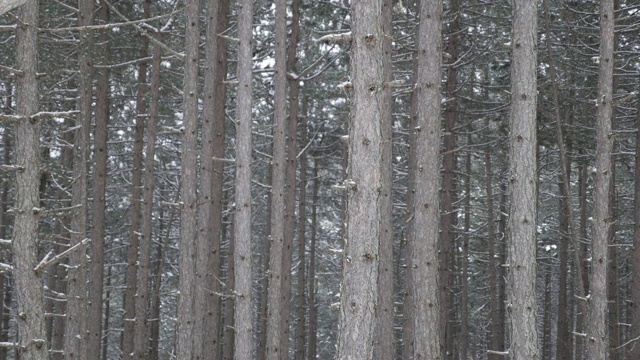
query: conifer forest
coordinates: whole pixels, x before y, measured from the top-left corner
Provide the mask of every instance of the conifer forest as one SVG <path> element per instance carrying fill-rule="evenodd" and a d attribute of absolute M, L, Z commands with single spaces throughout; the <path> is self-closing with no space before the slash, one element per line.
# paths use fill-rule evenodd
<path fill-rule="evenodd" d="M 0 360 L 471 360 L 640 360 L 640 4 L 638 0 L 0 0 Z"/>

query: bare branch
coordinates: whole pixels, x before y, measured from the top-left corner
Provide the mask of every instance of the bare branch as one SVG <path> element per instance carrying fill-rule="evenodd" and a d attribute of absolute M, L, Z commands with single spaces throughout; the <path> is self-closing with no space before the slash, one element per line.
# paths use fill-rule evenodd
<path fill-rule="evenodd" d="M 348 32 L 336 34 L 331 34 L 323 36 L 316 40 L 316 42 L 333 43 L 350 43 L 352 39 L 352 34 L 350 31 Z"/>
<path fill-rule="evenodd" d="M 49 258 L 52 253 L 53 252 L 49 252 L 36 267 L 34 270 L 37 272 L 40 272 L 46 268 L 50 266 L 59 262 L 74 252 L 78 250 L 87 244 L 92 240 L 88 238 L 85 239 L 66 250 L 50 259 Z"/>
<path fill-rule="evenodd" d="M 4 14 L 7 12 L 24 4 L 28 0 L 0 0 L 0 15 Z"/>

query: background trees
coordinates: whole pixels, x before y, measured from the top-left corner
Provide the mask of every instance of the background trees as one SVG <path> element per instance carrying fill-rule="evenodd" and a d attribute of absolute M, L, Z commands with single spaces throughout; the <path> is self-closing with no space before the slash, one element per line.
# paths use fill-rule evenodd
<path fill-rule="evenodd" d="M 352 308 L 349 297 L 370 294 L 370 339 L 387 334 L 368 358 L 414 357 L 425 331 L 412 332 L 426 303 L 415 294 L 426 274 L 415 261 L 417 244 L 430 244 L 418 258 L 441 270 L 434 306 L 442 357 L 452 359 L 518 356 L 518 330 L 527 329 L 530 349 L 545 358 L 580 359 L 589 356 L 634 359 L 637 340 L 638 256 L 633 257 L 637 210 L 638 30 L 640 8 L 633 1 L 603 1 L 608 13 L 595 1 L 549 1 L 537 9 L 535 2 L 430 1 L 339 1 L 278 3 L 266 0 L 189 2 L 167 1 L 60 1 L 12 9 L 0 16 L 0 92 L 1 122 L 0 260 L 2 264 L 0 340 L 19 343 L 30 333 L 20 311 L 26 298 L 37 302 L 44 332 L 21 351 L 56 358 L 180 358 L 185 346 L 197 356 L 257 358 L 262 346 L 276 347 L 281 358 L 334 358 L 338 342 L 341 355 L 364 347 L 347 339 L 349 319 L 338 329 L 340 314 Z M 536 322 L 513 319 L 515 303 L 505 296 L 524 284 L 528 285 L 526 313 L 540 313 Z M 595 329 L 591 313 L 599 314 L 598 327 L 607 326 L 612 346 L 585 351 Z M 284 302 L 267 308 L 265 278 L 283 281 L 271 294 Z M 600 67 L 609 64 L 611 91 L 602 104 Z M 369 269 L 367 281 L 349 279 L 357 262 Z M 216 339 L 185 335 L 186 322 L 209 333 Z M 280 309 L 279 330 L 263 325 L 274 308 Z M 519 261 L 530 270 L 526 281 L 512 279 Z M 0 359 L 15 358 L 18 347 L 2 347 Z M 520 73 L 520 50 L 527 50 L 526 76 Z M 527 196 L 515 195 L 519 179 L 528 186 Z M 526 161 L 518 159 L 517 145 L 526 143 Z M 527 99 L 516 85 L 528 78 Z M 515 212 L 525 203 L 527 224 Z M 512 17 L 526 2 L 529 15 Z M 517 124 L 529 125 L 519 142 Z M 276 236 L 283 245 L 268 252 Z M 512 333 L 505 332 L 507 317 L 511 319 Z M 356 208 L 363 193 L 371 197 Z M 524 18 L 529 26 L 513 25 Z M 601 45 L 613 53 L 601 55 Z M 530 343 L 536 330 L 540 341 Z M 42 271 L 30 271 L 43 262 Z"/>

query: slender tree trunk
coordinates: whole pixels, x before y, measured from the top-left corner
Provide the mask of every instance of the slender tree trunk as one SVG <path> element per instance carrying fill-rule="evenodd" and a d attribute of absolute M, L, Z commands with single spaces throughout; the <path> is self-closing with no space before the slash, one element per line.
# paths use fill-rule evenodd
<path fill-rule="evenodd" d="M 104 310 L 104 314 L 102 327 L 105 331 L 109 329 L 110 320 L 111 302 L 111 290 L 112 270 L 112 266 L 107 266 L 106 287 L 108 289 L 105 293 Z M 101 339 L 100 347 L 101 345 L 101 359 L 107 359 L 108 353 L 108 347 L 109 343 L 108 334 Z"/>
<path fill-rule="evenodd" d="M 96 96 L 96 116 L 94 132 L 94 145 L 93 198 L 92 209 L 91 258 L 89 272 L 89 287 L 87 321 L 89 335 L 88 348 L 90 353 L 99 354 L 102 342 L 103 294 L 105 237 L 106 183 L 107 159 L 108 159 L 107 144 L 108 131 L 107 126 L 110 114 L 110 87 L 109 80 L 110 72 L 108 68 L 102 68 L 97 75 Z M 101 6 L 98 12 L 98 17 L 102 23 L 107 23 L 109 18 L 109 9 L 107 3 L 101 0 Z M 108 64 L 109 50 L 108 39 L 104 35 L 100 41 L 105 43 L 102 52 L 104 61 Z"/>
<path fill-rule="evenodd" d="M 440 221 L 439 206 L 439 186 L 440 182 L 439 161 L 441 92 L 440 94 L 442 54 L 442 2 L 435 0 L 424 0 L 419 4 L 420 21 L 417 34 L 417 53 L 416 82 L 414 94 L 416 124 L 415 129 L 416 133 L 414 153 L 416 163 L 410 165 L 415 167 L 415 183 L 410 185 L 415 194 L 415 204 L 413 208 L 413 226 L 408 230 L 413 233 L 407 245 L 411 277 L 408 290 L 412 308 L 413 319 L 409 319 L 415 332 L 410 359 L 441 359 L 443 352 L 441 332 L 442 326 L 441 321 L 440 296 L 438 292 L 439 263 L 437 247 Z"/>
<path fill-rule="evenodd" d="M 134 359 L 135 322 L 141 320 L 136 315 L 136 299 L 138 270 L 137 266 L 140 228 L 141 210 L 142 175 L 144 136 L 144 127 L 147 116 L 146 95 L 148 91 L 147 76 L 148 63 L 144 61 L 139 64 L 136 103 L 136 110 L 137 114 L 135 128 L 133 155 L 133 163 L 131 191 L 131 204 L 129 238 L 127 257 L 126 287 L 123 301 L 124 305 L 122 341 L 122 349 L 123 359 Z M 149 40 L 147 36 L 140 35 L 139 39 L 140 45 L 140 58 L 145 59 L 148 55 Z M 149 18 L 151 1 L 145 0 L 143 18 Z"/>
<path fill-rule="evenodd" d="M 472 168 L 471 163 L 472 159 L 471 155 L 471 151 L 467 151 L 465 165 L 465 187 L 464 210 L 464 221 L 463 238 L 461 262 L 461 270 L 462 274 L 461 278 L 460 319 L 461 323 L 460 327 L 459 352 L 461 360 L 468 360 L 469 325 L 468 306 L 469 291 L 468 272 L 468 265 L 469 247 L 471 223 L 471 188 Z M 470 125 L 470 130 L 467 136 L 467 146 L 472 146 L 472 126 Z"/>
<path fill-rule="evenodd" d="M 499 260 L 496 255 L 496 241 L 494 211 L 493 196 L 493 173 L 491 151 L 493 144 L 487 141 L 488 146 L 485 150 L 484 158 L 486 179 L 487 233 L 489 264 L 489 280 L 490 302 L 489 307 L 491 326 L 489 346 L 489 350 L 502 351 L 502 345 L 500 337 L 500 327 L 503 325 L 499 317 L 499 303 L 498 272 Z M 496 360 L 500 359 L 501 355 L 489 354 L 488 358 Z M 489 130 L 489 119 L 485 118 L 485 128 Z"/>
<path fill-rule="evenodd" d="M 9 309 L 8 302 L 4 300 L 10 296 L 10 288 L 7 283 L 7 277 L 3 272 L 0 276 L 0 342 L 7 342 L 10 328 L 8 323 L 9 313 L 7 310 Z M 7 239 L 9 223 L 7 212 L 9 205 L 9 191 L 10 185 L 8 180 L 4 179 L 1 183 L 0 196 L 0 239 Z M 5 128 L 3 134 L 3 165 L 11 165 L 11 136 L 8 128 Z M 7 347 L 0 347 L 0 360 L 7 360 Z M 6 261 L 6 251 L 0 251 L 0 260 Z M 6 105 L 10 107 L 11 101 L 10 97 Z M 12 94 L 11 88 L 9 85 L 8 93 Z"/>
<path fill-rule="evenodd" d="M 141 241 L 139 243 L 139 250 L 135 305 L 136 320 L 133 334 L 134 339 L 133 358 L 147 359 L 149 349 L 149 327 L 147 323 L 147 308 L 149 304 L 149 278 L 151 254 L 151 247 L 153 236 L 153 202 L 155 170 L 154 164 L 159 106 L 161 59 L 162 50 L 156 43 L 153 48 L 153 54 L 150 89 L 151 95 L 147 131 L 146 155 L 144 165 L 144 179 Z M 162 41 L 162 34 L 157 37 Z"/>
<path fill-rule="evenodd" d="M 93 64 L 91 54 L 93 46 L 93 33 L 89 31 L 80 31 L 80 39 L 79 52 L 78 115 L 75 124 L 77 128 L 74 133 L 73 170 L 72 196 L 71 205 L 76 208 L 71 212 L 71 227 L 70 246 L 75 246 L 87 237 L 87 175 L 89 140 L 89 131 L 91 123 L 92 105 L 92 70 Z M 67 302 L 67 309 L 65 336 L 65 359 L 70 360 L 82 360 L 87 358 L 88 339 L 86 317 L 87 295 L 87 285 L 86 250 L 82 249 L 71 254 L 68 259 L 67 278 L 68 285 Z M 94 0 L 78 0 L 78 26 L 87 26 L 93 24 Z"/>
<path fill-rule="evenodd" d="M 441 279 L 441 321 L 443 341 L 443 359 L 449 359 L 453 358 L 455 339 L 453 326 L 455 317 L 454 306 L 454 281 L 455 265 L 454 261 L 455 235 L 455 229 L 457 222 L 457 211 L 453 208 L 456 196 L 456 138 L 454 132 L 458 114 L 456 96 L 458 84 L 457 66 L 447 66 L 446 92 L 448 102 L 445 109 L 444 149 L 443 156 L 442 208 L 441 241 L 440 247 L 441 261 L 440 267 Z M 454 64 L 458 61 L 458 36 L 460 32 L 460 0 L 452 0 L 450 11 L 454 16 L 450 26 L 446 52 L 451 56 L 450 62 Z"/>
<path fill-rule="evenodd" d="M 266 360 L 282 360 L 288 357 L 289 316 L 290 284 L 289 268 L 283 267 L 287 261 L 287 254 L 291 254 L 285 243 L 286 222 L 287 212 L 294 212 L 292 208 L 286 208 L 287 192 L 295 192 L 295 187 L 291 189 L 287 187 L 286 178 L 287 173 L 286 152 L 287 126 L 286 118 L 287 82 L 286 75 L 287 37 L 286 20 L 287 0 L 275 0 L 275 66 L 274 83 L 273 148 L 271 198 L 271 223 L 269 260 L 267 317 L 266 332 Z"/>
<path fill-rule="evenodd" d="M 224 310 L 225 308 L 224 338 L 224 342 L 222 352 L 222 360 L 230 360 L 234 359 L 235 351 L 234 345 L 235 339 L 235 333 L 233 325 L 235 310 L 233 304 L 233 300 L 231 297 L 225 298 L 225 303 Z M 228 293 L 235 288 L 234 277 L 234 243 L 230 237 L 228 248 L 227 261 L 226 288 Z M 230 222 L 229 233 L 234 235 L 234 217 L 230 215 Z"/>
<path fill-rule="evenodd" d="M 636 134 L 635 174 L 634 195 L 634 217 L 635 221 L 634 228 L 634 243 L 632 254 L 632 265 L 633 271 L 632 275 L 633 281 L 631 296 L 633 325 L 631 329 L 631 339 L 640 338 L 640 94 L 637 97 L 637 103 L 636 126 L 638 130 Z M 640 358 L 640 344 L 636 344 L 632 349 L 630 353 L 630 358 L 635 359 Z"/>
<path fill-rule="evenodd" d="M 536 234 L 537 180 L 536 151 L 537 145 L 536 122 L 537 91 L 536 80 L 537 0 L 516 0 L 513 4 L 512 59 L 511 71 L 512 91 L 510 121 L 510 152 L 509 191 L 511 202 L 509 211 L 508 282 L 507 309 L 510 325 L 510 333 L 511 345 L 509 355 L 512 360 L 539 359 L 536 325 L 537 310 L 535 293 L 536 271 Z"/>
<path fill-rule="evenodd" d="M 18 351 L 21 360 L 43 360 L 48 358 L 45 328 L 44 305 L 44 295 L 42 273 L 34 271 L 38 261 L 38 246 L 40 203 L 38 187 L 40 177 L 39 162 L 39 120 L 29 118 L 38 111 L 38 85 L 36 77 L 38 59 L 37 42 L 38 1 L 30 0 L 20 7 L 20 20 L 22 25 L 17 28 L 17 36 L 16 63 L 22 72 L 21 76 L 17 77 L 16 98 L 17 113 L 23 118 L 15 124 L 15 135 L 17 146 L 15 150 L 15 164 L 22 169 L 15 174 L 15 216 L 13 240 L 13 274 L 17 307 L 18 343 L 20 347 Z"/>
<path fill-rule="evenodd" d="M 584 242 L 587 238 L 587 204 L 588 170 L 586 161 L 580 164 L 580 170 L 578 179 L 579 195 L 580 220 L 579 227 L 579 238 Z M 581 299 L 575 302 L 576 314 L 575 333 L 581 334 L 575 337 L 575 358 L 580 360 L 584 359 L 584 352 L 586 347 L 585 325 L 587 313 L 587 302 Z M 576 276 L 574 280 L 574 286 L 583 287 L 585 295 L 589 293 L 588 270 L 588 251 L 585 243 L 581 243 L 574 251 L 580 252 L 581 261 L 573 264 L 575 268 L 580 267 L 582 271 L 575 270 Z M 577 275 L 582 272 L 582 278 Z"/>
<path fill-rule="evenodd" d="M 551 337 L 552 333 L 551 324 L 551 294 L 552 282 L 551 269 L 546 269 L 544 276 L 544 300 L 542 309 L 544 314 L 543 317 L 543 326 L 542 324 L 543 335 L 541 351 L 543 359 L 551 359 L 552 341 Z"/>
<path fill-rule="evenodd" d="M 253 0 L 241 0 L 238 15 L 238 51 L 237 74 L 238 81 L 237 102 L 236 152 L 235 207 L 234 256 L 235 309 L 235 360 L 252 360 L 252 342 L 253 336 L 251 290 L 252 283 L 251 276 L 251 261 L 252 257 L 251 242 L 251 164 L 252 142 L 251 136 L 252 114 L 252 37 Z"/>
<path fill-rule="evenodd" d="M 317 210 L 319 198 L 318 194 L 319 190 L 318 165 L 318 160 L 315 154 L 313 156 L 313 180 L 311 218 L 311 233 L 309 259 L 308 302 L 309 314 L 308 341 L 307 360 L 315 360 L 317 353 L 317 340 L 318 318 L 316 295 L 316 281 L 315 277 L 316 271 L 316 250 L 317 228 Z M 306 110 L 303 114 L 309 114 Z"/>
<path fill-rule="evenodd" d="M 374 348 L 374 358 L 382 360 L 387 359 L 392 359 L 394 354 L 394 283 L 393 244 L 394 238 L 392 221 L 393 215 L 392 166 L 393 162 L 392 155 L 392 143 L 393 139 L 392 128 L 392 106 L 391 91 L 384 91 L 379 98 L 385 105 L 381 120 L 381 143 L 382 149 L 381 164 L 380 194 L 382 199 L 380 225 L 378 282 L 379 292 L 376 337 L 376 348 Z M 392 36 L 393 32 L 392 18 L 393 10 L 393 0 L 384 0 L 382 6 L 382 25 L 383 33 L 387 36 Z M 391 41 L 383 41 L 383 48 L 384 55 L 383 62 L 383 74 L 384 82 L 387 83 L 393 80 L 391 55 L 392 51 Z"/>
<path fill-rule="evenodd" d="M 612 0 L 600 0 L 600 53 L 596 127 L 596 167 L 594 189 L 594 199 L 593 224 L 592 248 L 591 257 L 590 302 L 586 327 L 587 337 L 587 360 L 607 360 L 609 355 L 609 337 L 607 326 L 608 298 L 607 293 L 608 265 L 608 238 L 613 221 L 609 205 L 610 201 L 611 183 L 613 166 L 612 162 L 613 138 L 611 130 L 612 109 L 613 101 L 612 97 L 614 34 L 614 13 Z"/>

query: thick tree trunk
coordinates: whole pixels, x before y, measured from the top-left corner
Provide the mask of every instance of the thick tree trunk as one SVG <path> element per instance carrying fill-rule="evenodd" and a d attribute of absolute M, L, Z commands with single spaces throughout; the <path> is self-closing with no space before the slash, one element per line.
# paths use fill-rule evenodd
<path fill-rule="evenodd" d="M 15 124 L 16 144 L 21 144 L 15 148 L 15 164 L 22 169 L 15 174 L 15 219 L 13 231 L 13 278 L 15 282 L 15 294 L 17 306 L 18 343 L 20 347 L 18 351 L 21 360 L 44 360 L 48 358 L 46 339 L 44 309 L 44 294 L 42 273 L 34 270 L 38 263 L 38 247 L 40 204 L 38 187 L 40 178 L 39 139 L 40 133 L 39 120 L 29 118 L 38 111 L 38 84 L 36 78 L 38 59 L 37 45 L 38 1 L 29 0 L 20 9 L 20 20 L 22 25 L 17 28 L 17 36 L 16 63 L 22 72 L 21 76 L 17 77 L 16 98 L 17 113 L 23 118 Z"/>
<path fill-rule="evenodd" d="M 180 254 L 179 274 L 180 278 L 177 314 L 176 337 L 176 354 L 179 359 L 191 359 L 194 355 L 194 327 L 196 321 L 194 311 L 194 296 L 196 289 L 196 252 L 197 224 L 197 141 L 198 119 L 198 96 L 199 22 L 199 0 L 188 0 L 185 6 L 186 33 L 185 38 L 185 59 L 183 101 L 184 112 L 183 123 L 183 132 L 181 163 L 181 189 Z"/>
<path fill-rule="evenodd" d="M 97 75 L 96 96 L 96 113 L 94 133 L 94 154 L 92 220 L 91 245 L 91 258 L 89 270 L 89 287 L 87 317 L 87 321 L 89 337 L 88 348 L 89 353 L 96 354 L 100 353 L 102 341 L 104 270 L 105 233 L 106 189 L 106 177 L 108 153 L 107 148 L 107 141 L 108 133 L 107 126 L 110 114 L 110 86 L 109 82 L 110 70 L 103 67 Z M 109 19 L 109 8 L 105 1 L 101 1 L 101 6 L 98 12 L 99 21 L 106 24 Z M 104 65 L 108 64 L 110 47 L 105 34 L 100 40 L 105 44 L 101 52 Z"/>
<path fill-rule="evenodd" d="M 612 85 L 613 79 L 614 21 L 613 0 L 600 0 L 600 52 L 596 128 L 596 154 L 594 192 L 594 200 L 593 225 L 591 261 L 590 298 L 588 316 L 588 320 L 586 324 L 587 342 L 587 359 L 594 360 L 607 360 L 609 356 L 609 337 L 607 326 L 608 301 L 607 290 L 608 268 L 608 242 L 610 231 L 613 221 L 609 205 L 610 201 L 611 183 L 613 167 L 612 162 L 613 139 L 611 126 L 613 97 Z"/>
<path fill-rule="evenodd" d="M 439 149 L 441 133 L 440 117 L 441 99 L 442 30 L 442 2 L 435 0 L 422 0 L 419 7 L 420 20 L 417 36 L 417 62 L 414 95 L 416 124 L 415 128 L 416 134 L 414 151 L 415 183 L 410 185 L 415 194 L 415 204 L 412 210 L 414 217 L 408 247 L 408 264 L 411 268 L 408 290 L 413 317 L 411 326 L 414 330 L 414 341 L 409 359 L 441 359 L 443 352 L 441 332 L 442 323 L 440 304 L 441 298 L 438 291 L 439 263 L 437 247 L 440 221 L 439 206 L 440 173 L 439 168 Z"/>
<path fill-rule="evenodd" d="M 385 64 L 390 54 L 385 54 L 386 42 L 391 40 L 385 32 L 383 10 L 384 0 L 363 2 L 353 2 L 351 7 L 353 42 L 352 40 L 351 74 L 353 90 L 349 128 L 349 173 L 344 185 L 347 196 L 347 231 L 345 243 L 340 303 L 340 332 L 338 338 L 337 359 L 372 360 L 379 303 L 379 247 L 381 239 L 385 239 L 385 228 L 382 224 L 386 207 L 384 203 L 391 200 L 388 195 L 384 197 L 386 182 L 384 178 L 389 161 L 385 158 L 384 127 L 390 125 L 386 116 L 390 108 L 389 86 L 385 84 L 386 76 Z"/>
<path fill-rule="evenodd" d="M 251 270 L 252 266 L 251 233 L 251 165 L 252 141 L 251 137 L 252 121 L 252 34 L 253 0 L 241 0 L 238 15 L 238 58 L 237 67 L 238 89 L 237 93 L 236 162 L 235 193 L 235 207 L 234 256 L 235 310 L 235 360 L 252 360 L 252 342 L 253 336 L 251 290 L 252 285 Z"/>
<path fill-rule="evenodd" d="M 536 80 L 537 0 L 515 0 L 513 4 L 512 57 L 511 74 L 512 89 L 510 121 L 510 154 L 509 191 L 511 203 L 509 208 L 508 281 L 507 310 L 509 322 L 511 345 L 509 355 L 512 360 L 539 359 L 538 342 L 536 327 L 537 310 L 535 289 L 536 275 L 537 163 L 536 151 L 537 147 L 536 118 L 537 95 Z"/>

